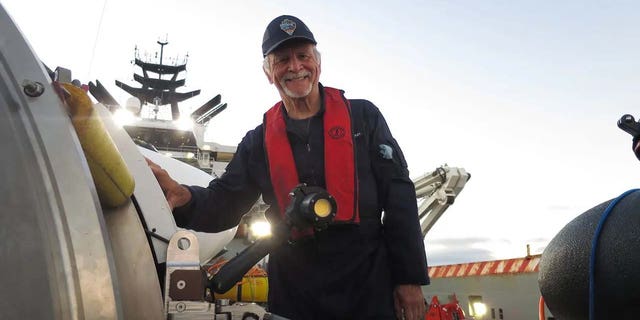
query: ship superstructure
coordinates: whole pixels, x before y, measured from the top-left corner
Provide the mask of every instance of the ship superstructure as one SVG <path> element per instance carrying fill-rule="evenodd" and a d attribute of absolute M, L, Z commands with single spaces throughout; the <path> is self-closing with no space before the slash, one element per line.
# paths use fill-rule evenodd
<path fill-rule="evenodd" d="M 165 60 L 164 49 L 169 41 L 156 41 L 160 45 L 159 60 L 142 57 L 136 46 L 133 63 L 140 73 L 134 72 L 133 79 L 142 86 L 135 87 L 116 80 L 115 85 L 132 95 L 125 107 L 121 107 L 99 81 L 88 85 L 93 96 L 108 107 L 134 141 L 138 144 L 195 166 L 215 176 L 219 176 L 235 153 L 236 147 L 223 145 L 204 140 L 205 131 L 211 119 L 227 108 L 227 104 L 222 102 L 221 94 L 217 94 L 203 105 L 188 113 L 181 110 L 178 104 L 200 94 L 200 90 L 180 92 L 186 81 L 185 76 L 188 57 Z M 170 108 L 170 117 L 166 116 L 166 108 Z"/>

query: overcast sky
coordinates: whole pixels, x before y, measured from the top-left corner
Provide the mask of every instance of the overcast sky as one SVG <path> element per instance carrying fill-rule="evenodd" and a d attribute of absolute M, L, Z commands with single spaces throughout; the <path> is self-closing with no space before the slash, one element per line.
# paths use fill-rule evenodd
<path fill-rule="evenodd" d="M 426 237 L 427 256 L 431 265 L 525 256 L 527 243 L 534 253 L 541 253 L 545 245 L 566 223 L 588 209 L 640 184 L 640 164 L 631 151 L 631 137 L 616 127 L 617 120 L 626 112 L 640 117 L 640 1 L 401 1 L 257 1 L 151 0 L 129 1 L 45 1 L 1 0 L 41 59 L 51 67 L 61 66 L 72 69 L 74 77 L 86 82 L 99 79 L 123 105 L 128 96 L 113 84 L 116 79 L 135 86 L 132 77 L 134 48 L 152 54 L 159 49 L 156 40 L 168 38 L 165 57 L 189 55 L 186 90 L 202 89 L 201 95 L 180 105 L 188 112 L 220 92 L 229 108 L 213 120 L 207 137 L 219 143 L 234 145 L 262 120 L 262 113 L 280 98 L 262 72 L 261 40 L 266 24 L 281 13 L 299 16 L 315 34 L 322 57 L 321 83 L 344 89 L 349 98 L 368 98 L 380 108 L 407 158 L 412 177 L 419 176 L 443 164 L 465 168 L 473 176 L 456 201 Z"/>

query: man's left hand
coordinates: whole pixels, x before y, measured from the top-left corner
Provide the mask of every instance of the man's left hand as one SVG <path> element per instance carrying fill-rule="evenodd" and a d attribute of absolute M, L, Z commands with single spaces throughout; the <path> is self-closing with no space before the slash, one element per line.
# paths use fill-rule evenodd
<path fill-rule="evenodd" d="M 424 319 L 426 310 L 423 294 L 420 285 L 410 285 L 397 285 L 394 290 L 394 305 L 397 319 L 402 320 L 402 319 L 411 320 Z"/>

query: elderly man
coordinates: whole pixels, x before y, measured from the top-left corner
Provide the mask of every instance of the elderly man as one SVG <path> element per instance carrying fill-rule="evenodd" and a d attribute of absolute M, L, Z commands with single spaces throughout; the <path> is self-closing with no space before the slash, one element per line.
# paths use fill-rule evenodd
<path fill-rule="evenodd" d="M 269 284 L 268 307 L 270 312 L 293 319 L 424 319 L 425 309 L 421 286 L 429 283 L 424 245 L 419 225 L 415 192 L 403 154 L 378 109 L 370 101 L 346 99 L 342 90 L 326 87 L 320 84 L 321 62 L 314 35 L 299 18 L 285 15 L 276 18 L 267 26 L 262 45 L 264 61 L 263 68 L 269 82 L 276 87 L 282 100 L 265 112 L 263 123 L 247 133 L 223 176 L 212 181 L 207 188 L 179 185 L 154 163 L 150 164 L 174 212 L 177 223 L 182 227 L 212 232 L 235 226 L 260 195 L 270 207 L 266 214 L 272 225 L 283 226 L 285 219 L 285 210 L 291 200 L 289 194 L 300 183 L 326 189 L 337 201 L 337 212 L 333 221 L 326 229 L 298 233 L 293 241 L 279 246 L 271 252 L 268 267 Z"/>

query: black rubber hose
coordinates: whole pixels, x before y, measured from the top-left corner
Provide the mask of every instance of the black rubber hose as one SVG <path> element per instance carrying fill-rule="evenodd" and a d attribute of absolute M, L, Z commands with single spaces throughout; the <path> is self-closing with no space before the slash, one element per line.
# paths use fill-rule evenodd
<path fill-rule="evenodd" d="M 255 241 L 238 255 L 225 263 L 209 282 L 209 286 L 215 293 L 224 293 L 230 290 L 236 283 L 240 281 L 249 270 L 276 247 L 283 243 L 273 236 Z"/>

